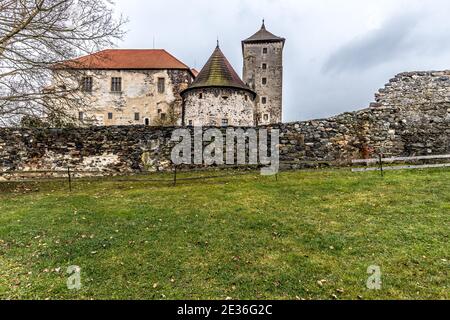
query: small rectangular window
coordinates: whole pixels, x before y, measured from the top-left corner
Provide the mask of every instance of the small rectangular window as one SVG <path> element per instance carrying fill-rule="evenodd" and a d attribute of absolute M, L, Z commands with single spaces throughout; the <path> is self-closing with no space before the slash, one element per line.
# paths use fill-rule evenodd
<path fill-rule="evenodd" d="M 203 99 L 203 93 L 200 93 L 199 95 L 199 99 Z"/>
<path fill-rule="evenodd" d="M 84 112 L 79 112 L 78 117 L 79 121 L 83 121 L 84 119 Z"/>
<path fill-rule="evenodd" d="M 165 91 L 165 78 L 158 78 L 158 93 L 164 93 Z"/>
<path fill-rule="evenodd" d="M 166 120 L 166 114 L 165 113 L 161 113 L 160 116 L 161 120 Z"/>
<path fill-rule="evenodd" d="M 81 90 L 84 92 L 92 92 L 93 90 L 93 78 L 91 77 L 83 77 L 81 83 Z"/>
<path fill-rule="evenodd" d="M 265 63 L 262 64 L 262 69 L 265 70 L 267 69 L 267 64 Z"/>
<path fill-rule="evenodd" d="M 267 78 L 262 78 L 262 84 L 265 85 L 267 84 Z"/>
<path fill-rule="evenodd" d="M 263 48 L 263 54 L 267 54 L 268 52 L 268 48 Z"/>
<path fill-rule="evenodd" d="M 245 101 L 248 101 L 248 97 L 249 96 L 245 95 Z"/>
<path fill-rule="evenodd" d="M 228 119 L 222 119 L 222 126 L 228 126 Z"/>
<path fill-rule="evenodd" d="M 140 119 L 140 114 L 139 113 L 135 113 L 134 115 L 134 119 L 135 121 L 139 121 Z"/>
<path fill-rule="evenodd" d="M 266 121 L 269 121 L 269 114 L 264 114 L 263 118 L 265 122 Z"/>
<path fill-rule="evenodd" d="M 120 77 L 113 77 L 111 81 L 111 92 L 122 92 L 122 78 Z"/>
<path fill-rule="evenodd" d="M 261 99 L 261 103 L 264 104 L 268 103 L 267 102 L 267 98 L 266 97 L 262 97 Z"/>
<path fill-rule="evenodd" d="M 108 119 L 111 120 L 113 119 L 113 113 L 109 112 L 111 113 L 108 113 Z"/>

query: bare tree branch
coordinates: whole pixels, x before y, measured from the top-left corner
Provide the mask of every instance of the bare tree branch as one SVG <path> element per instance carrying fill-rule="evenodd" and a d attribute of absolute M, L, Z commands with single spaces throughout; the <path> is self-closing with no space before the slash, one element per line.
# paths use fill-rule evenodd
<path fill-rule="evenodd" d="M 114 3 L 109 0 L 0 0 L 0 125 L 17 123 L 25 115 L 39 115 L 45 117 L 57 117 L 65 122 L 69 122 L 73 120 L 69 110 L 86 109 L 90 107 L 90 102 L 79 89 L 79 85 L 68 87 L 63 86 L 57 87 L 51 85 L 58 82 L 56 78 L 61 77 L 53 72 L 55 67 L 65 61 L 73 59 L 82 55 L 91 54 L 104 48 L 114 46 L 114 41 L 124 36 L 123 27 L 126 22 L 122 16 L 116 17 L 113 10 Z M 76 79 L 75 84 L 82 77 L 85 71 L 74 68 L 65 73 Z"/>

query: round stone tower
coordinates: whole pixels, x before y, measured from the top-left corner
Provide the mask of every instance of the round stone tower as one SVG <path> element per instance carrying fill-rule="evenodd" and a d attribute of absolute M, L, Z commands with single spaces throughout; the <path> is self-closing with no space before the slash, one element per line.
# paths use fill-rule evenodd
<path fill-rule="evenodd" d="M 256 119 L 257 124 L 270 124 L 282 122 L 282 106 L 283 84 L 283 51 L 285 43 L 285 39 L 277 36 L 267 31 L 264 21 L 260 30 L 252 36 L 242 42 L 243 58 L 244 58 L 243 77 L 244 82 L 252 88 L 258 94 L 255 102 L 256 110 Z"/>
<path fill-rule="evenodd" d="M 194 126 L 255 126 L 255 121 L 254 115 L 255 111 L 254 101 L 257 94 L 247 86 L 240 78 L 222 52 L 218 43 L 216 48 L 211 56 L 192 84 L 185 90 L 181 94 L 183 98 L 183 125 Z"/>

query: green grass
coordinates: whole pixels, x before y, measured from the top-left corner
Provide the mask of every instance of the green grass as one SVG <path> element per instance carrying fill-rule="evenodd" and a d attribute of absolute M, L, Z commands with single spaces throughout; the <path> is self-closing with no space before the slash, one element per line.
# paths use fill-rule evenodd
<path fill-rule="evenodd" d="M 450 171 L 446 170 L 388 172 L 384 179 L 375 173 L 351 173 L 347 171 L 323 171 L 282 173 L 277 180 L 255 174 L 200 181 L 183 181 L 176 187 L 160 182 L 146 182 L 144 177 L 136 178 L 142 181 L 126 182 L 115 179 L 76 181 L 73 192 L 69 193 L 65 182 L 44 182 L 32 184 L 0 184 L 0 298 L 7 299 L 226 299 L 408 299 L 450 299 Z M 367 269 L 372 264 L 382 268 L 382 290 L 374 291 L 366 289 Z M 81 266 L 81 290 L 68 290 L 66 268 L 72 265 Z"/>

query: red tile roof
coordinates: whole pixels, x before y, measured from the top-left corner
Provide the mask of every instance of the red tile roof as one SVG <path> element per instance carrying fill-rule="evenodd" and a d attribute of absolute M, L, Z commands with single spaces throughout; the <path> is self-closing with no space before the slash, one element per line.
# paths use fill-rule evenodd
<path fill-rule="evenodd" d="M 191 69 L 191 70 L 194 76 L 197 77 L 199 73 L 199 71 L 194 68 Z"/>
<path fill-rule="evenodd" d="M 190 70 L 190 68 L 179 60 L 163 49 L 141 49 L 109 49 L 59 64 L 57 68 L 91 69 L 104 70 L 113 70 L 126 69 L 131 70 L 160 69 L 185 69 Z"/>

